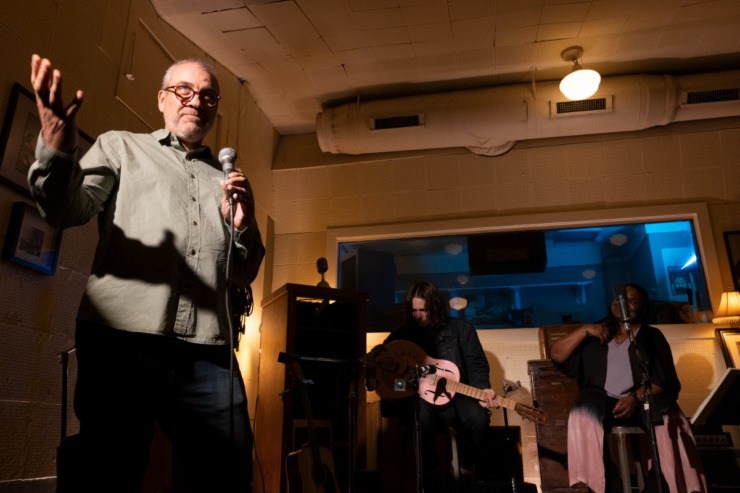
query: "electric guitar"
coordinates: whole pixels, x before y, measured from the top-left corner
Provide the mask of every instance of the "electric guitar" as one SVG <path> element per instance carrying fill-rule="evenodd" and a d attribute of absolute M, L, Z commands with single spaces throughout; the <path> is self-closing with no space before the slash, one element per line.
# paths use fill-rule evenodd
<path fill-rule="evenodd" d="M 384 399 L 392 401 L 411 396 L 414 390 L 411 380 L 418 379 L 418 393 L 421 398 L 434 405 L 444 405 L 449 403 L 457 392 L 480 401 L 485 401 L 483 390 L 459 382 L 460 374 L 457 365 L 450 361 L 430 358 L 418 345 L 406 340 L 397 340 L 376 347 L 365 358 L 366 365 L 375 369 L 373 380 L 370 384 L 368 390 L 374 390 Z M 500 406 L 514 411 L 523 418 L 538 424 L 545 424 L 546 420 L 545 414 L 538 409 L 501 396 L 497 394 L 494 399 Z"/>
<path fill-rule="evenodd" d="M 336 478 L 332 453 L 329 449 L 318 445 L 309 397 L 303 374 L 298 361 L 290 361 L 288 365 L 296 380 L 300 382 L 301 396 L 307 425 L 308 437 L 307 443 L 299 450 L 291 452 L 286 459 L 287 493 L 341 493 Z"/>

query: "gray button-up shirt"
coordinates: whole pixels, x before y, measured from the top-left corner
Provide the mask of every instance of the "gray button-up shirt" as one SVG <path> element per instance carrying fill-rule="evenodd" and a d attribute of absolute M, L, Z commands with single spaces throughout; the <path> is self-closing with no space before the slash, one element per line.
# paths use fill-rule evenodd
<path fill-rule="evenodd" d="M 224 344 L 229 341 L 225 304 L 227 253 L 230 241 L 230 230 L 222 216 L 220 206 L 223 193 L 220 184 L 224 174 L 207 146 L 188 153 L 167 130 L 159 130 L 148 135 L 114 130 L 101 135 L 79 163 L 72 156 L 52 151 L 39 136 L 35 161 L 29 172 L 29 183 L 40 212 L 50 224 L 62 228 L 83 224 L 98 214 L 99 239 L 90 277 L 78 313 L 78 319 L 101 323 L 120 330 L 173 336 L 193 343 Z M 258 227 L 253 219 L 246 231 L 235 234 L 232 282 L 245 286 L 255 278 L 264 255 L 264 248 Z"/>

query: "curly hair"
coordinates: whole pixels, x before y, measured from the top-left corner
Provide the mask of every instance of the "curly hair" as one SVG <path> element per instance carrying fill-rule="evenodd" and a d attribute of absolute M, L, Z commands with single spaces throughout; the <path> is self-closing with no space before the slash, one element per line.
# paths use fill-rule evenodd
<path fill-rule="evenodd" d="M 449 311 L 448 304 L 435 284 L 427 281 L 421 281 L 413 284 L 406 293 L 404 304 L 404 313 L 407 324 L 415 322 L 412 312 L 412 302 L 413 298 L 419 298 L 424 300 L 426 304 L 425 307 L 428 311 L 429 326 L 433 328 L 440 328 L 446 326 L 449 321 Z"/>

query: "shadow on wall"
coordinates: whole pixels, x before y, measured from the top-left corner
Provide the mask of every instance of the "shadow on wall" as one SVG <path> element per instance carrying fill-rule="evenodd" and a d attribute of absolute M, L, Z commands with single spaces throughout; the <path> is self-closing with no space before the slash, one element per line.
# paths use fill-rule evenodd
<path fill-rule="evenodd" d="M 512 378 L 507 378 L 505 371 L 497 356 L 489 351 L 484 351 L 490 367 L 490 380 L 492 388 L 496 393 L 509 399 L 524 404 L 532 407 L 533 399 L 531 392 L 524 387 L 528 382 L 518 382 Z M 498 412 L 494 411 L 491 424 L 496 426 L 504 424 L 503 413 L 503 409 Z M 507 410 L 509 423 L 510 425 L 518 425 L 526 423 L 520 423 L 516 412 Z M 504 385 L 511 386 L 505 392 Z M 512 417 L 516 418 L 512 423 Z"/>
<path fill-rule="evenodd" d="M 676 371 L 681 382 L 682 388 L 679 398 L 682 409 L 687 416 L 693 415 L 697 408 L 713 388 L 715 382 L 719 375 L 716 374 L 715 366 L 707 358 L 706 354 L 688 353 L 680 356 L 675 362 Z"/>

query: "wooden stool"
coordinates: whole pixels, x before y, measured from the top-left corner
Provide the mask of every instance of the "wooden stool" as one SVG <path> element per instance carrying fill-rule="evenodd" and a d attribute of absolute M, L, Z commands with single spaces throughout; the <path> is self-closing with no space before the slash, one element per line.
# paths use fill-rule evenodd
<path fill-rule="evenodd" d="M 622 426 L 612 427 L 611 434 L 615 436 L 617 440 L 619 465 L 621 478 L 623 487 L 623 493 L 631 493 L 632 490 L 629 457 L 627 439 L 627 435 L 631 435 L 644 434 L 644 431 L 638 427 Z M 638 491 L 643 491 L 645 486 L 641 464 L 633 459 L 636 474 Z"/>

